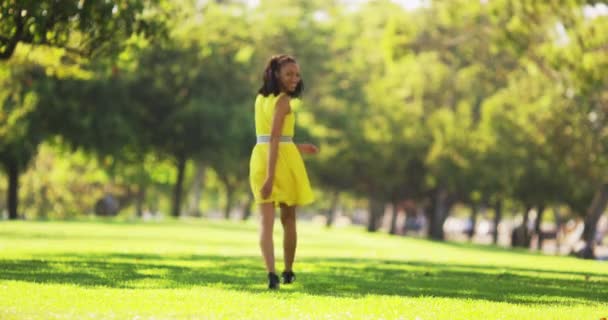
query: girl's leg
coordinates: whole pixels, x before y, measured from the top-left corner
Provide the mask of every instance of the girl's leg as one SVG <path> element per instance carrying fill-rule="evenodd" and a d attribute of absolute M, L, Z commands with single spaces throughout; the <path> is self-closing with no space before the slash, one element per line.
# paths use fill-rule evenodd
<path fill-rule="evenodd" d="M 273 203 L 265 203 L 260 205 L 261 217 L 260 245 L 266 268 L 267 272 L 271 273 L 275 273 L 275 260 L 274 256 L 273 235 L 273 228 L 275 216 L 275 211 Z"/>
<path fill-rule="evenodd" d="M 296 218 L 296 206 L 291 206 L 281 205 L 281 221 L 284 231 L 283 245 L 284 255 L 285 271 L 290 272 L 292 271 L 297 243 Z"/>

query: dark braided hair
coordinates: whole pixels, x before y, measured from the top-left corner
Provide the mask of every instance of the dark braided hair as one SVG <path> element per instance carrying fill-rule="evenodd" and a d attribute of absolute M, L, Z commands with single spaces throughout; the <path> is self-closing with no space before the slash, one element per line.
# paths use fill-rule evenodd
<path fill-rule="evenodd" d="M 278 95 L 280 92 L 280 85 L 278 77 L 276 75 L 285 64 L 292 63 L 296 63 L 295 58 L 289 55 L 282 54 L 284 55 L 275 55 L 271 57 L 264 70 L 263 79 L 263 83 L 262 87 L 258 91 L 258 93 L 264 96 L 267 96 L 271 94 Z M 303 89 L 304 84 L 301 78 L 293 92 L 287 92 L 292 97 L 299 97 Z"/>

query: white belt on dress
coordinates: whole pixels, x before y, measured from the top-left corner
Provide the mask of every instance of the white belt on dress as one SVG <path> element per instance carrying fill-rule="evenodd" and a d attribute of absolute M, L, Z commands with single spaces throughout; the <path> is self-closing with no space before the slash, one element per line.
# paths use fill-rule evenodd
<path fill-rule="evenodd" d="M 260 135 L 256 137 L 257 139 L 257 143 L 269 143 L 270 141 L 271 136 L 269 135 Z M 291 142 L 293 141 L 293 137 L 289 136 L 280 136 L 279 138 L 279 142 Z"/>

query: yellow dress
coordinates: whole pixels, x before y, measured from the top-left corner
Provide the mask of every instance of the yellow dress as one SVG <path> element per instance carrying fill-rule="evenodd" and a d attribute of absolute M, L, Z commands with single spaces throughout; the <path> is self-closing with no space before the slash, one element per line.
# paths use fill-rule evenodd
<path fill-rule="evenodd" d="M 314 199 L 306 169 L 301 155 L 294 142 L 279 142 L 274 180 L 271 195 L 266 199 L 261 198 L 261 189 L 266 179 L 269 147 L 270 143 L 257 143 L 253 148 L 250 160 L 250 169 L 249 176 L 250 184 L 254 198 L 256 204 L 267 203 L 272 203 L 276 206 L 283 203 L 289 206 L 310 204 Z M 270 135 L 275 108 L 279 97 L 272 94 L 266 97 L 258 93 L 255 102 L 255 123 L 256 135 Z M 292 99 L 290 103 L 291 107 L 291 112 L 285 116 L 281 135 L 294 137 L 295 113 L 299 100 Z"/>

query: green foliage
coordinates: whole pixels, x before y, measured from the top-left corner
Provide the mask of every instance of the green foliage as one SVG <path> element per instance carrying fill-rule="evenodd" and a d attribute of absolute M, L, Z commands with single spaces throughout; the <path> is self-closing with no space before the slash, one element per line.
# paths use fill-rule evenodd
<path fill-rule="evenodd" d="M 88 214 L 92 213 L 96 202 L 104 195 L 104 191 L 109 189 L 110 179 L 101 165 L 82 152 L 71 154 L 52 147 L 47 144 L 41 144 L 36 157 L 21 180 L 22 187 L 20 192 L 26 218 L 47 218 L 56 219 L 76 217 L 84 213 Z"/>
<path fill-rule="evenodd" d="M 37 109 L 38 97 L 32 89 L 37 82 L 44 77 L 44 68 L 38 65 L 31 65 L 12 64 L 4 66 L 1 81 L 2 90 L 0 94 L 0 103 L 2 103 L 0 111 L 0 160 L 5 165 L 11 162 L 15 163 L 21 168 L 25 167 L 35 153 L 36 147 L 45 137 L 45 132 L 41 129 L 42 121 L 36 114 Z"/>
<path fill-rule="evenodd" d="M 162 30 L 162 26 L 146 14 L 142 14 L 158 1 L 138 0 L 92 1 L 63 0 L 59 1 L 37 1 L 27 0 L 25 1 L 3 1 L 0 5 L 0 35 L 0 59 L 7 60 L 11 58 L 18 44 L 23 43 L 35 45 L 44 45 L 65 48 L 72 52 L 87 56 L 114 51 L 122 44 L 123 39 L 128 38 L 132 33 L 157 34 Z"/>

